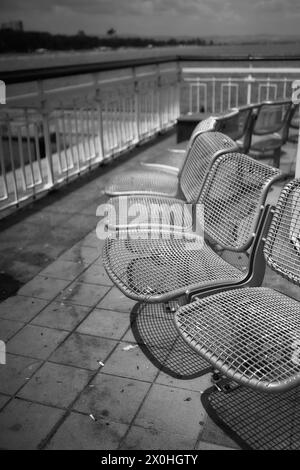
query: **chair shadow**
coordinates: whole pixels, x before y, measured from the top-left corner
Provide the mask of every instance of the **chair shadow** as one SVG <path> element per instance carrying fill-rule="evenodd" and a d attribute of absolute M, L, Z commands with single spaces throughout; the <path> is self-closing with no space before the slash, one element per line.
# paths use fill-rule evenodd
<path fill-rule="evenodd" d="M 211 366 L 186 344 L 176 329 L 173 321 L 174 313 L 173 309 L 179 306 L 176 302 L 166 304 L 155 304 L 137 303 L 131 311 L 130 320 L 131 329 L 135 339 L 144 354 L 152 363 L 156 367 L 168 375 L 177 379 L 188 380 L 196 378 L 201 376 L 212 370 Z"/>
<path fill-rule="evenodd" d="M 300 387 L 297 387 L 287 392 L 275 394 L 271 394 L 255 391 L 249 388 L 244 387 L 240 387 L 228 393 L 219 392 L 213 386 L 204 392 L 201 396 L 202 403 L 206 411 L 214 423 L 218 426 L 243 449 L 254 450 L 300 450 Z"/>

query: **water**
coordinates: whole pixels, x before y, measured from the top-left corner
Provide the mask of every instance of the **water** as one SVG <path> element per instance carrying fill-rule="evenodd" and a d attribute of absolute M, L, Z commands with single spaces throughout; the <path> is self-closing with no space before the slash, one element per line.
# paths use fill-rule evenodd
<path fill-rule="evenodd" d="M 300 65 L 300 41 L 273 43 L 263 44 L 234 44 L 207 46 L 185 46 L 145 49 L 121 49 L 114 51 L 102 51 L 98 50 L 80 51 L 69 51 L 23 54 L 4 54 L 0 55 L 0 71 L 17 70 L 32 68 L 46 67 L 76 64 L 83 64 L 116 60 L 158 57 L 173 55 L 189 54 L 202 57 L 213 56 L 221 57 L 232 56 L 281 56 L 284 62 L 284 57 L 289 56 L 298 56 L 297 65 Z M 271 66 L 271 62 L 267 63 Z"/>

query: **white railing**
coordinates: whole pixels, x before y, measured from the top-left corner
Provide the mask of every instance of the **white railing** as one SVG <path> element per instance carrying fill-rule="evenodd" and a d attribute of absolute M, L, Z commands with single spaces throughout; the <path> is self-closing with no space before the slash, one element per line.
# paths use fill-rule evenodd
<path fill-rule="evenodd" d="M 267 100 L 292 98 L 292 81 L 300 77 L 300 68 L 284 67 L 253 67 L 251 63 L 248 67 L 200 67 L 188 66 L 170 57 L 168 61 L 153 62 L 142 65 L 127 66 L 97 71 L 96 67 L 90 72 L 78 70 L 76 74 L 70 72 L 59 75 L 59 71 L 52 76 L 33 79 L 24 78 L 24 82 L 7 85 L 7 105 L 0 108 L 0 217 L 4 215 L 7 209 L 14 208 L 46 191 L 106 162 L 161 131 L 174 125 L 180 114 L 190 112 L 221 113 L 230 108 Z"/>
<path fill-rule="evenodd" d="M 185 112 L 192 113 L 204 112 L 221 113 L 233 107 L 239 107 L 248 104 L 271 100 L 286 99 L 291 99 L 292 93 L 292 84 L 294 80 L 300 77 L 300 68 L 294 67 L 285 68 L 277 67 L 205 67 L 183 67 L 182 71 L 185 84 L 185 100 L 181 100 Z"/>
<path fill-rule="evenodd" d="M 177 62 L 164 65 L 157 65 L 120 70 L 113 72 L 105 72 L 36 81 L 7 87 L 7 106 L 1 107 L 0 122 L 0 213 L 42 193 L 79 175 L 105 162 L 156 134 L 174 125 L 180 113 L 180 86 Z"/>

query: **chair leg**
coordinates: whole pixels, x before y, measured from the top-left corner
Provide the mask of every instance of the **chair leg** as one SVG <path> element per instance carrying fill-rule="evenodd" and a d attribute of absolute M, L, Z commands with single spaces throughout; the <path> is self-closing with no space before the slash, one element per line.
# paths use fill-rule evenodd
<path fill-rule="evenodd" d="M 281 149 L 281 147 L 277 149 L 274 152 L 273 162 L 273 166 L 276 168 L 279 168 L 280 166 Z"/>

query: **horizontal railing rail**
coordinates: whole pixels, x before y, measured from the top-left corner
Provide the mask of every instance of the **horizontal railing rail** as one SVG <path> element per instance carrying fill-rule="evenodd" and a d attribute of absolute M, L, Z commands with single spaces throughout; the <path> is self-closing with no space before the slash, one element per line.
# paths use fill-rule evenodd
<path fill-rule="evenodd" d="M 185 93 L 188 95 L 183 103 L 184 108 L 184 112 L 192 113 L 203 112 L 221 113 L 233 107 L 237 107 L 269 100 L 291 99 L 292 95 L 292 85 L 295 79 L 300 78 L 300 67 L 255 67 L 257 68 L 251 67 L 182 67 L 183 78 L 186 85 Z"/>

